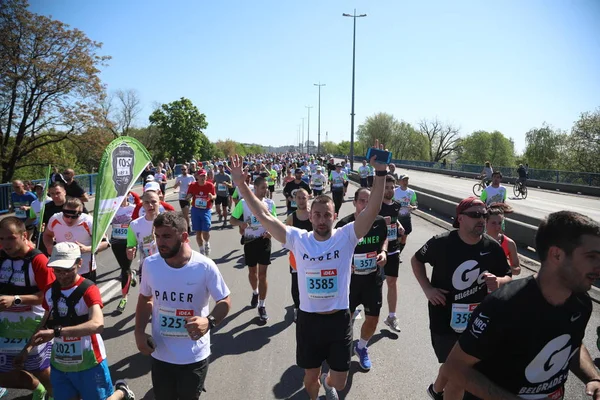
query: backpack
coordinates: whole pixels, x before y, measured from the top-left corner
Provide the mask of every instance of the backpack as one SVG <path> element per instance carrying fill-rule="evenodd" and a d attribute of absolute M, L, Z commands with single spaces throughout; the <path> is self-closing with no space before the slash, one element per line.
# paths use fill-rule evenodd
<path fill-rule="evenodd" d="M 90 279 L 84 279 L 70 295 L 65 299 L 68 310 L 66 316 L 59 316 L 58 304 L 61 297 L 65 297 L 62 293 L 60 284 L 57 280 L 51 285 L 52 313 L 52 319 L 48 320 L 48 327 L 53 328 L 56 326 L 73 326 L 81 324 L 89 320 L 87 315 L 78 316 L 75 311 L 75 306 L 81 299 L 88 288 L 95 284 Z"/>
<path fill-rule="evenodd" d="M 14 267 L 7 282 L 0 283 L 0 293 L 7 295 L 24 295 L 35 294 L 41 290 L 35 284 L 31 285 L 31 279 L 29 275 L 29 267 L 35 257 L 43 253 L 37 249 L 30 249 L 23 258 L 19 259 L 24 261 L 20 269 L 23 271 L 24 275 L 25 286 L 17 286 L 11 283 L 12 277 L 14 273 Z M 0 251 L 0 268 L 6 260 L 13 260 L 4 251 Z"/>

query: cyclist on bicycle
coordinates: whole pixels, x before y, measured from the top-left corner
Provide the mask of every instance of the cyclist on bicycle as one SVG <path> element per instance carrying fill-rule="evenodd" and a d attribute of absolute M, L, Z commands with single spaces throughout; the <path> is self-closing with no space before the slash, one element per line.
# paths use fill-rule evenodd
<path fill-rule="evenodd" d="M 522 165 L 524 164 L 519 164 L 519 167 L 517 168 L 517 172 L 519 176 L 517 180 L 523 187 L 524 185 L 525 187 L 528 176 L 528 174 L 527 169 Z"/>
<path fill-rule="evenodd" d="M 481 173 L 481 180 L 485 179 L 486 186 L 490 186 L 489 185 L 492 180 L 493 169 L 490 162 L 486 161 L 483 169 Z"/>

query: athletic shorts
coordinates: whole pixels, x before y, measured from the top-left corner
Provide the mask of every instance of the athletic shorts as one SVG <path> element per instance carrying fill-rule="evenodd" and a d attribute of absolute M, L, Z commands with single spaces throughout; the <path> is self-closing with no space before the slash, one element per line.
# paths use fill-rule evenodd
<path fill-rule="evenodd" d="M 190 205 L 190 201 L 188 200 L 179 200 L 179 204 L 181 209 L 183 210 L 185 207 L 189 207 Z"/>
<path fill-rule="evenodd" d="M 365 315 L 375 317 L 379 317 L 382 304 L 382 288 L 383 280 L 380 271 L 376 271 L 367 275 L 362 275 L 352 274 L 351 278 L 349 299 L 350 305 L 350 312 L 353 313 L 361 303 L 364 307 Z"/>
<path fill-rule="evenodd" d="M 249 241 L 245 238 L 244 251 L 244 257 L 246 265 L 250 267 L 254 267 L 258 264 L 265 265 L 271 265 L 271 239 L 265 238 L 258 238 L 253 240 Z"/>
<path fill-rule="evenodd" d="M 374 176 L 370 175 L 367 178 L 368 187 L 372 187 L 374 179 Z"/>
<path fill-rule="evenodd" d="M 400 255 L 399 251 L 398 253 L 392 254 L 387 256 L 387 261 L 384 267 L 384 275 L 386 276 L 395 277 L 397 278 L 399 274 Z"/>
<path fill-rule="evenodd" d="M 314 196 L 319 196 L 323 194 L 323 189 L 313 189 L 313 192 Z"/>
<path fill-rule="evenodd" d="M 41 346 L 40 347 L 40 352 L 36 354 L 29 354 L 25 361 L 23 370 L 31 372 L 37 372 L 42 371 L 50 367 L 50 360 L 52 348 L 52 342 L 48 342 Z M 6 354 L 0 352 L 0 373 L 5 373 L 14 370 L 14 366 L 13 363 L 18 353 Z M 24 342 L 15 344 L 21 348 L 23 348 L 27 340 L 25 339 L 20 339 Z M 5 338 L 0 338 L 1 341 Z"/>
<path fill-rule="evenodd" d="M 275 190 L 275 185 L 269 185 L 268 188 L 269 192 L 273 193 Z"/>
<path fill-rule="evenodd" d="M 445 363 L 447 358 L 455 344 L 458 340 L 460 335 L 457 333 L 448 333 L 440 334 L 431 332 L 431 340 L 434 351 L 437 357 L 439 363 Z"/>
<path fill-rule="evenodd" d="M 232 196 L 233 196 L 234 191 L 235 193 L 235 188 L 231 187 L 233 188 L 228 188 L 229 195 Z"/>
<path fill-rule="evenodd" d="M 411 218 L 410 214 L 407 216 L 401 216 L 398 218 L 398 222 L 402 225 L 405 231 L 404 235 L 409 235 L 412 231 L 412 225 Z"/>
<path fill-rule="evenodd" d="M 196 232 L 206 232 L 210 231 L 211 225 L 211 210 L 205 209 L 200 209 L 192 208 L 191 216 L 192 224 L 192 229 Z"/>
<path fill-rule="evenodd" d="M 320 368 L 323 361 L 327 361 L 331 370 L 342 372 L 349 371 L 352 351 L 353 333 L 350 310 L 341 310 L 332 314 L 325 314 L 309 313 L 299 310 L 296 327 L 296 336 L 297 344 L 296 355 L 297 365 L 301 368 L 305 369 Z"/>
<path fill-rule="evenodd" d="M 151 376 L 154 394 L 154 398 L 158 400 L 178 398 L 179 399 L 197 399 L 204 390 L 204 385 L 209 365 L 209 356 L 206 359 L 192 364 L 172 364 L 152 358 Z"/>
<path fill-rule="evenodd" d="M 367 187 L 368 185 L 368 183 L 367 178 L 360 178 L 360 186 L 363 187 Z"/>
<path fill-rule="evenodd" d="M 227 196 L 225 196 L 217 195 L 215 201 L 215 205 L 221 205 L 228 206 L 229 201 L 229 197 Z"/>
<path fill-rule="evenodd" d="M 52 366 L 50 377 L 53 391 L 53 397 L 56 399 L 66 399 L 81 398 L 87 400 L 104 400 L 111 396 L 114 391 L 110 373 L 107 364 L 106 359 L 99 364 L 85 371 L 73 372 L 63 372 Z"/>

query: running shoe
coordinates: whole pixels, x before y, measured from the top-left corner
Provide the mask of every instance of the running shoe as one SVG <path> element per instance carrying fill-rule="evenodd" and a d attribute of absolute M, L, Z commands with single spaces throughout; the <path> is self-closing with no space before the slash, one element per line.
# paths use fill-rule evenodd
<path fill-rule="evenodd" d="M 436 400 L 443 400 L 443 392 L 439 393 L 435 392 L 435 391 L 433 388 L 433 384 L 430 384 L 427 390 L 427 394 L 429 395 L 431 399 Z"/>
<path fill-rule="evenodd" d="M 125 400 L 135 400 L 135 395 L 131 389 L 130 389 L 125 380 L 117 380 L 115 384 L 115 390 L 120 390 L 124 392 L 125 396 Z"/>
<path fill-rule="evenodd" d="M 199 251 L 202 255 L 206 255 L 205 252 L 205 245 L 203 245 L 199 247 Z"/>
<path fill-rule="evenodd" d="M 259 295 L 253 293 L 252 296 L 250 305 L 252 308 L 256 308 L 258 304 L 258 299 Z"/>
<path fill-rule="evenodd" d="M 265 308 L 264 306 L 262 307 L 258 307 L 258 311 L 260 320 L 264 322 L 268 321 L 269 318 Z"/>
<path fill-rule="evenodd" d="M 358 341 L 354 346 L 354 353 L 359 359 L 359 364 L 361 368 L 365 371 L 369 371 L 370 370 L 372 365 L 369 356 L 367 347 L 362 348 L 364 349 L 359 349 L 358 346 Z"/>
<path fill-rule="evenodd" d="M 223 217 L 220 213 L 218 217 L 218 222 L 222 222 L 223 218 Z"/>
<path fill-rule="evenodd" d="M 361 313 L 361 309 L 359 309 L 357 308 L 354 312 L 352 316 L 352 322 L 354 322 L 356 318 L 358 318 L 359 317 Z"/>
<path fill-rule="evenodd" d="M 123 313 L 126 307 L 127 303 L 127 298 L 122 298 L 119 303 L 117 307 L 117 312 L 119 313 Z"/>
<path fill-rule="evenodd" d="M 338 394 L 336 389 L 332 387 L 327 387 L 326 384 L 327 373 L 323 373 L 320 378 L 320 381 L 322 385 L 325 390 L 327 400 L 339 400 Z"/>
<path fill-rule="evenodd" d="M 211 248 L 209 242 L 206 242 L 204 248 L 206 257 L 207 256 L 211 255 L 210 254 Z"/>
<path fill-rule="evenodd" d="M 137 274 L 135 270 L 131 270 L 131 284 L 130 282 L 131 287 L 136 287 L 138 282 L 137 275 Z"/>
<path fill-rule="evenodd" d="M 32 400 L 45 400 L 47 392 L 47 391 L 40 382 L 40 386 L 37 387 L 41 390 L 35 389 L 37 390 L 32 391 Z"/>
<path fill-rule="evenodd" d="M 8 392 L 8 390 L 6 388 L 2 387 L 0 387 L 0 398 L 4 397 Z"/>
<path fill-rule="evenodd" d="M 396 332 L 401 332 L 401 330 L 399 326 L 399 322 L 397 317 L 392 317 L 388 316 L 384 322 L 387 326 L 391 329 Z"/>

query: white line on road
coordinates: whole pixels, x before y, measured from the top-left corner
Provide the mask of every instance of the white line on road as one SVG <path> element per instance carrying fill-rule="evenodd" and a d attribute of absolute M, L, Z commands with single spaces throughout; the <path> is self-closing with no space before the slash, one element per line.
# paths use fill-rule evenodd
<path fill-rule="evenodd" d="M 102 296 L 103 303 L 110 301 L 115 294 L 121 290 L 120 284 L 120 280 L 113 279 L 98 287 Z"/>

